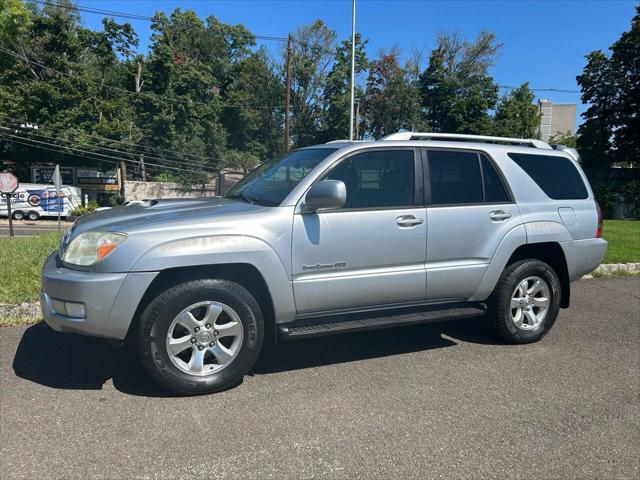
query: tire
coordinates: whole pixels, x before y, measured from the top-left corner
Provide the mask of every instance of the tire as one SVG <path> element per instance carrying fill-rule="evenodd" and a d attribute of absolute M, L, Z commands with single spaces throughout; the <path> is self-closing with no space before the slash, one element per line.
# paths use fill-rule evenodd
<path fill-rule="evenodd" d="M 172 392 L 183 395 L 204 394 L 218 392 L 239 384 L 253 366 L 260 353 L 264 338 L 264 322 L 259 306 L 252 295 L 239 284 L 227 280 L 215 279 L 197 279 L 178 284 L 159 294 L 144 310 L 140 317 L 136 345 L 144 370 L 160 386 Z"/>
<path fill-rule="evenodd" d="M 12 213 L 12 218 L 19 221 L 24 219 L 25 217 L 24 212 L 20 211 L 16 211 Z"/>
<path fill-rule="evenodd" d="M 517 344 L 524 344 L 538 341 L 551 329 L 557 317 L 560 308 L 561 288 L 559 279 L 552 267 L 542 261 L 534 259 L 528 259 L 515 262 L 507 266 L 501 276 L 489 301 L 489 317 L 492 321 L 497 334 L 508 343 Z M 526 280 L 526 293 L 524 288 Z M 546 307 L 544 299 L 547 298 Z"/>
<path fill-rule="evenodd" d="M 27 219 L 31 221 L 37 221 L 40 217 L 40 216 L 37 212 L 33 211 L 29 211 L 27 215 Z"/>

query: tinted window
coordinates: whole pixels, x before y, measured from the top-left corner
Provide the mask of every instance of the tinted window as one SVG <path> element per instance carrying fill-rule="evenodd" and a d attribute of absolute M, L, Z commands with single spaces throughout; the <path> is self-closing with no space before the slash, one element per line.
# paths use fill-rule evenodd
<path fill-rule="evenodd" d="M 481 155 L 482 168 L 484 184 L 485 202 L 496 203 L 505 202 L 509 202 L 509 198 L 502 182 L 491 162 L 486 156 Z"/>
<path fill-rule="evenodd" d="M 478 155 L 472 152 L 442 151 L 429 150 L 428 154 L 431 194 L 431 204 L 450 204 L 481 203 L 483 199 L 482 183 Z"/>
<path fill-rule="evenodd" d="M 572 161 L 564 157 L 540 155 L 515 153 L 509 153 L 509 155 L 538 185 L 545 193 L 549 197 L 553 199 L 563 200 L 572 199 L 584 199 L 588 197 L 588 193 L 583 181 Z"/>
<path fill-rule="evenodd" d="M 280 157 L 262 164 L 241 180 L 229 190 L 225 196 L 227 197 L 267 206 L 278 206 L 297 184 L 326 157 L 335 152 L 335 148 L 317 148 L 315 149 L 302 149 L 287 153 Z"/>
<path fill-rule="evenodd" d="M 413 151 L 407 150 L 390 150 L 386 151 L 372 151 L 355 155 L 343 161 L 326 176 L 327 179 L 340 180 L 345 183 L 347 191 L 347 198 L 344 208 L 367 208 L 403 206 L 413 205 L 414 201 L 414 158 Z"/>

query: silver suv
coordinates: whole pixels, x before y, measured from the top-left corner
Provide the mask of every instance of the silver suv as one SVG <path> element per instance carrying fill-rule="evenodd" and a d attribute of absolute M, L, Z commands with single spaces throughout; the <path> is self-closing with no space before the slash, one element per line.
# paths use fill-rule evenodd
<path fill-rule="evenodd" d="M 534 343 L 550 330 L 560 309 L 569 307 L 570 283 L 598 266 L 608 245 L 601 237 L 601 214 L 574 150 L 534 140 L 458 135 L 402 132 L 371 142 L 338 141 L 292 151 L 255 169 L 221 198 L 189 200 L 160 200 L 94 213 L 79 219 L 63 237 L 59 250 L 50 254 L 43 271 L 41 303 L 45 321 L 56 330 L 133 342 L 146 372 L 162 386 L 180 394 L 215 392 L 234 385 L 252 368 L 266 342 L 482 315 L 507 343 Z"/>

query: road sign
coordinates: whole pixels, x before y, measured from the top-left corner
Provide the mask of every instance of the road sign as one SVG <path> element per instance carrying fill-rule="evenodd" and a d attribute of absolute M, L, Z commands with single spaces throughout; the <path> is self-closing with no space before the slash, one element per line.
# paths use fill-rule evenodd
<path fill-rule="evenodd" d="M 0 172 L 0 193 L 4 193 L 9 194 L 13 193 L 18 187 L 19 184 L 18 179 L 15 175 L 7 171 L 3 172 Z"/>
<path fill-rule="evenodd" d="M 9 223 L 9 236 L 12 237 L 14 236 L 12 219 L 11 204 L 11 200 L 12 194 L 17 189 L 19 184 L 18 179 L 15 175 L 7 171 L 3 171 L 5 172 L 0 172 L 0 193 L 6 194 L 7 206 L 7 211 Z"/>

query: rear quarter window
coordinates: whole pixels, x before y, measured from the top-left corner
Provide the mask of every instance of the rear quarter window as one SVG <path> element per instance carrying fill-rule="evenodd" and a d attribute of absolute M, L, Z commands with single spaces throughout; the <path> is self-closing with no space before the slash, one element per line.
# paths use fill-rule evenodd
<path fill-rule="evenodd" d="M 509 157 L 523 169 L 536 183 L 550 199 L 561 200 L 571 200 L 584 199 L 588 198 L 588 192 L 583 180 L 576 167 L 571 160 L 559 156 L 555 156 L 514 153 L 508 153 Z"/>

